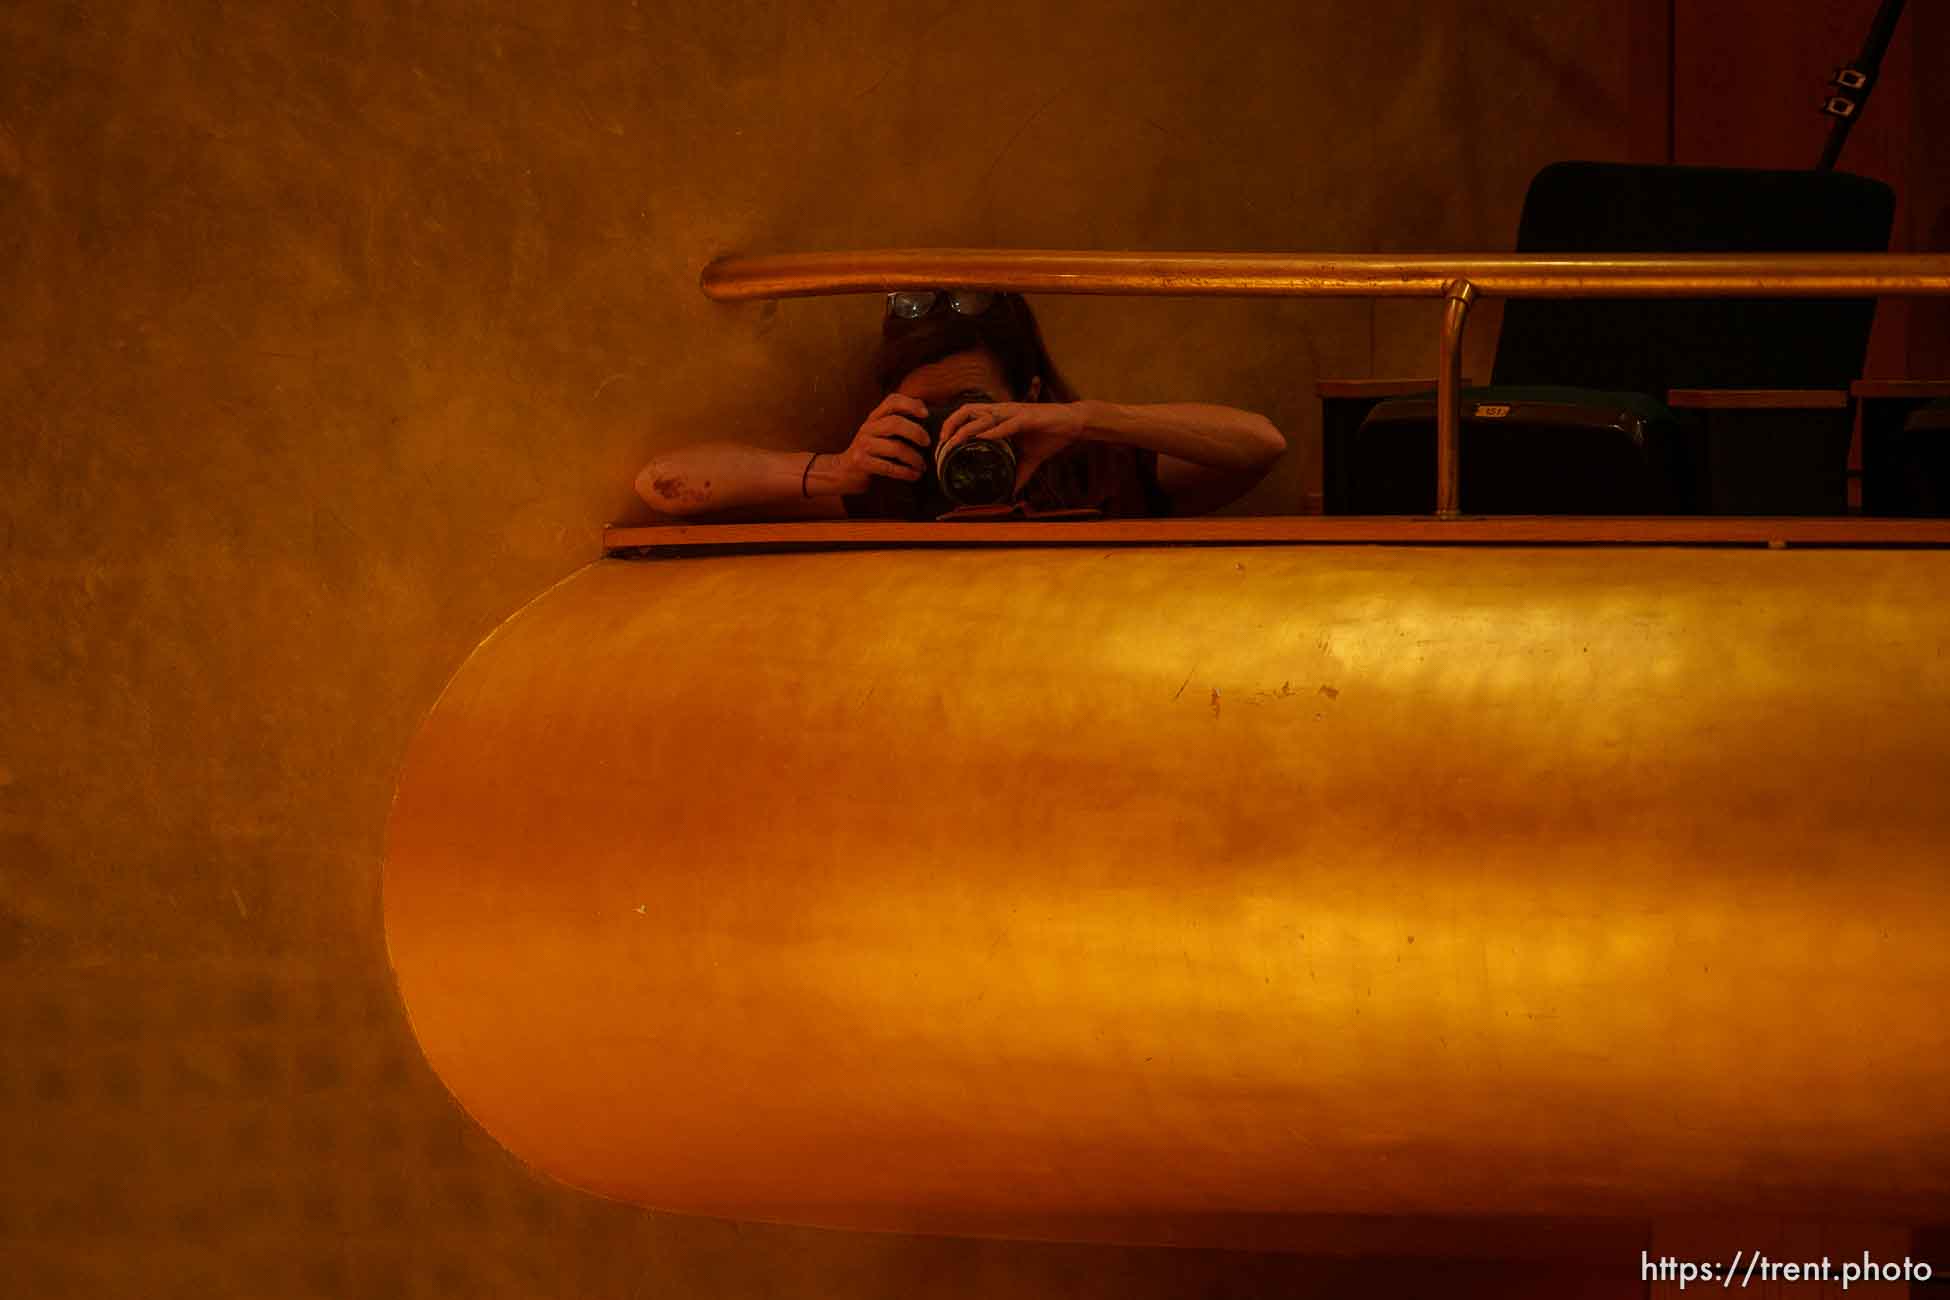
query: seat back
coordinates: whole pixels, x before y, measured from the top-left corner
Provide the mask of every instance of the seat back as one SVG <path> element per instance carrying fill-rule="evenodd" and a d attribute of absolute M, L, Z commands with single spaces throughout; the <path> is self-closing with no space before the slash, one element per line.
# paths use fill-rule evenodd
<path fill-rule="evenodd" d="M 1870 300 L 1628 299 L 1516 299 L 1506 304 L 1492 378 L 1492 385 L 1567 385 L 1604 391 L 1644 393 L 1662 402 L 1670 388 L 1846 388 L 1862 371 L 1876 304 Z M 1535 176 L 1525 199 L 1516 250 L 1526 253 L 1668 252 L 1675 253 L 1886 252 L 1893 224 L 1895 193 L 1883 182 L 1837 173 L 1566 162 L 1549 165 Z"/>

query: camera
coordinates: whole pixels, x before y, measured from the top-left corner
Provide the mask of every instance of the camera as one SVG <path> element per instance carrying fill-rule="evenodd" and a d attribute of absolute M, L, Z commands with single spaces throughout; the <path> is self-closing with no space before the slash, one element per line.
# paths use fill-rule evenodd
<path fill-rule="evenodd" d="M 1014 496 L 1017 462 L 1013 446 L 1008 440 L 971 438 L 948 450 L 941 445 L 941 427 L 951 413 L 970 403 L 987 403 L 993 399 L 981 392 L 963 392 L 945 406 L 931 406 L 924 424 L 933 448 L 934 473 L 942 495 L 954 506 L 981 506 L 1005 504 Z"/>
<path fill-rule="evenodd" d="M 928 466 L 919 481 L 909 482 L 885 476 L 873 476 L 864 492 L 846 498 L 849 513 L 864 517 L 929 521 L 960 507 L 1008 504 L 1013 499 L 1017 464 L 1014 447 L 1006 440 L 969 439 L 944 456 L 941 450 L 941 429 L 948 416 L 966 404 L 994 402 L 988 393 L 968 389 L 941 406 L 929 406 L 926 418 L 918 422 L 926 433 L 926 444 L 913 444 L 926 460 Z"/>

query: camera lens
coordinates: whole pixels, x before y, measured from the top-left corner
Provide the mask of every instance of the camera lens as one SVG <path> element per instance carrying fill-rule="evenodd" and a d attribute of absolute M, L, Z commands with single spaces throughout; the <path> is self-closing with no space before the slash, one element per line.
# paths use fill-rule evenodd
<path fill-rule="evenodd" d="M 959 506 L 996 505 L 1008 502 L 1014 494 L 1016 459 L 1012 445 L 1006 440 L 971 439 L 960 444 L 937 460 L 937 473 L 944 496 Z"/>

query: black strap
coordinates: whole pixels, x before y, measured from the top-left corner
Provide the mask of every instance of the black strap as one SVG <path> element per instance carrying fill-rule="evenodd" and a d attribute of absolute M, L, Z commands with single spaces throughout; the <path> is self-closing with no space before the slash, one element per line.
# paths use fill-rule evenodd
<path fill-rule="evenodd" d="M 1833 171 L 1850 131 L 1865 109 L 1878 77 L 1880 66 L 1904 8 L 1905 0 L 1883 0 L 1873 21 L 1862 51 L 1854 63 L 1837 71 L 1830 84 L 1836 88 L 1823 105 L 1823 111 L 1833 119 L 1830 135 L 1815 170 L 1819 172 Z"/>

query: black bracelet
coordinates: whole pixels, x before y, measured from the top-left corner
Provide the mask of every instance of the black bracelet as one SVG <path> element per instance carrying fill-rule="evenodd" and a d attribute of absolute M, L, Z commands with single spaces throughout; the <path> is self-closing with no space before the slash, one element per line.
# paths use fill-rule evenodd
<path fill-rule="evenodd" d="M 808 483 L 810 471 L 819 453 L 815 452 L 810 455 L 802 474 L 802 497 L 809 497 Z"/>

